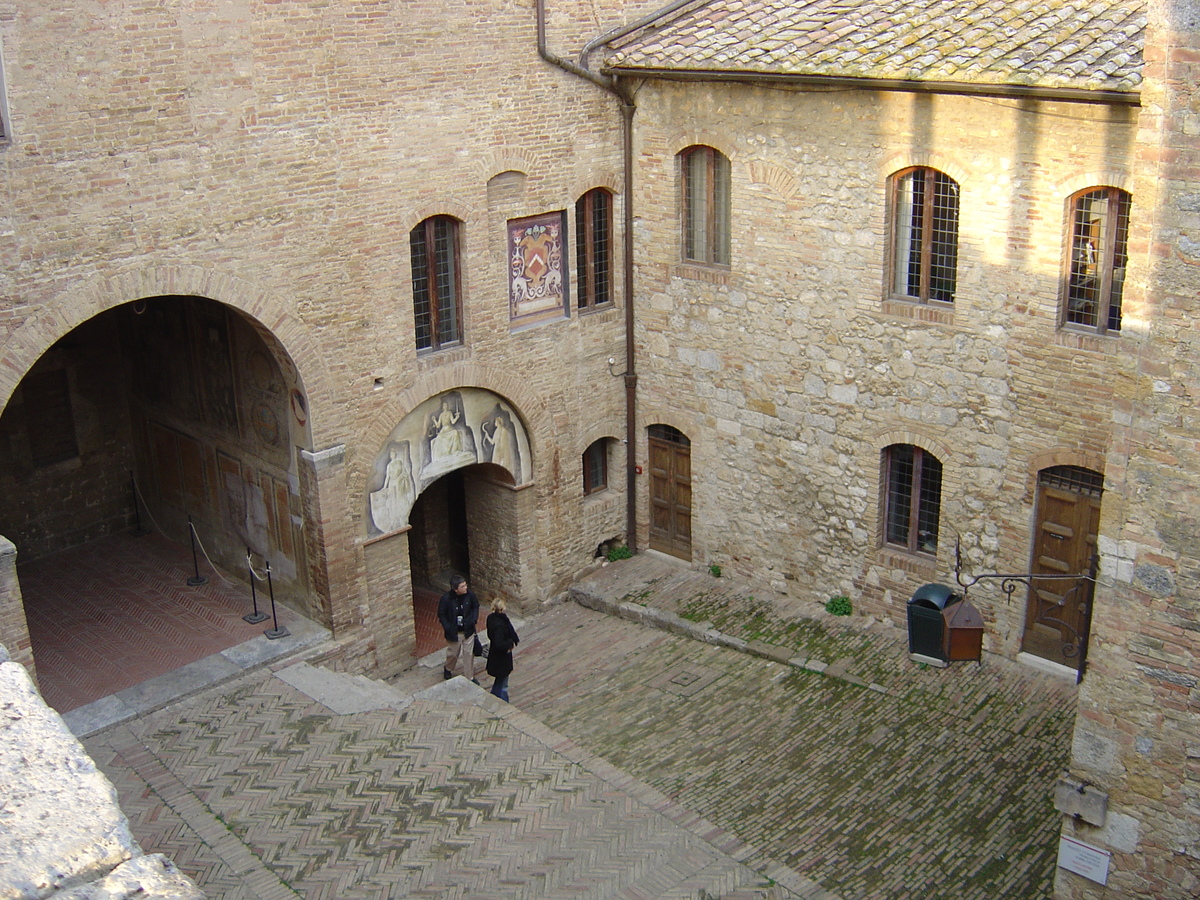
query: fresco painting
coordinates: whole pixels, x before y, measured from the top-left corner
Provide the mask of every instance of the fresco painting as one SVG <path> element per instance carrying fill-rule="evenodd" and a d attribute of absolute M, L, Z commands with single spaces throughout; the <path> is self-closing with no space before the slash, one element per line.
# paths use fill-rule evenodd
<path fill-rule="evenodd" d="M 390 534 L 405 527 L 413 504 L 421 492 L 447 473 L 478 463 L 492 463 L 507 470 L 517 485 L 527 483 L 531 476 L 530 454 L 528 436 L 518 416 L 507 402 L 495 394 L 481 389 L 464 389 L 446 392 L 428 399 L 411 411 L 391 432 L 376 458 L 368 483 L 368 530 L 371 535 Z"/>

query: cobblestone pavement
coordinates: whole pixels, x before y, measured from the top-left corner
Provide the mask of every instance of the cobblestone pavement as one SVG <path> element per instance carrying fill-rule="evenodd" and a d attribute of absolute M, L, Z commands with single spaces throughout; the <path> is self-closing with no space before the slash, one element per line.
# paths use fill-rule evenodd
<path fill-rule="evenodd" d="M 998 662 L 922 671 L 905 659 L 902 631 L 805 622 L 741 585 L 640 557 L 605 569 L 581 588 L 591 599 L 693 620 L 695 633 L 723 631 L 741 650 L 696 640 L 568 603 L 521 622 L 510 707 L 459 679 L 444 684 L 438 667 L 416 667 L 392 682 L 403 707 L 340 715 L 265 670 L 87 738 L 86 748 L 111 780 L 144 850 L 169 854 L 214 900 L 386 898 L 761 898 L 1033 898 L 1049 896 L 1058 818 L 1050 803 L 1053 782 L 1066 762 L 1074 689 L 1040 674 Z"/>

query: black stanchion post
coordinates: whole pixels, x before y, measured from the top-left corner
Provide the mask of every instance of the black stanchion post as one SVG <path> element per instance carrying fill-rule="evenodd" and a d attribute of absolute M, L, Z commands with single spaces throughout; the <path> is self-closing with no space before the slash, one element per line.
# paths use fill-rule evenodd
<path fill-rule="evenodd" d="M 131 489 L 135 514 L 135 527 L 131 534 L 133 536 L 143 536 L 149 533 L 149 529 L 143 528 L 140 517 L 140 505 L 139 503 L 135 475 L 131 469 L 130 476 Z"/>
<path fill-rule="evenodd" d="M 251 548 L 247 547 L 247 559 L 252 593 L 253 613 L 243 616 L 243 620 L 251 624 L 256 624 L 261 622 L 268 618 L 267 613 L 258 611 L 257 602 L 257 595 L 255 583 L 256 575 L 253 569 L 252 563 Z"/>
<path fill-rule="evenodd" d="M 277 618 L 270 564 L 268 560 L 265 561 L 266 571 L 266 577 L 268 585 L 271 603 L 272 612 L 273 628 L 264 631 L 265 636 L 270 640 L 272 640 L 286 636 L 290 634 L 288 629 L 279 625 Z"/>
<path fill-rule="evenodd" d="M 201 575 L 198 570 L 198 560 L 196 546 L 196 537 L 190 514 L 188 516 L 188 526 L 191 539 L 191 544 L 194 568 L 194 575 L 187 580 L 188 586 L 199 586 L 207 583 L 207 578 Z"/>

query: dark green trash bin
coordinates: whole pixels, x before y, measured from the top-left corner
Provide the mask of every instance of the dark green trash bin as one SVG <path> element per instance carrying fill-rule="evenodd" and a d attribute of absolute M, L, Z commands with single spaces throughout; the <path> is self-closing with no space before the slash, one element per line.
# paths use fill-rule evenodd
<path fill-rule="evenodd" d="M 910 658 L 943 667 L 948 663 L 945 647 L 945 622 L 942 612 L 945 607 L 963 598 L 946 585 L 931 583 L 917 589 L 907 603 Z"/>

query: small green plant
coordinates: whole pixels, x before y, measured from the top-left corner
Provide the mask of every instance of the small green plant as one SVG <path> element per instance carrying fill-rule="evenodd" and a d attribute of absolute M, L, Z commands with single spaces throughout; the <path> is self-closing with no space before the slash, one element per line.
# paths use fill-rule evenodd
<path fill-rule="evenodd" d="M 825 605 L 826 612 L 836 616 L 849 616 L 852 612 L 852 604 L 849 598 L 844 595 L 839 595 L 830 598 Z"/>
<path fill-rule="evenodd" d="M 708 568 L 709 573 L 714 577 L 718 578 L 722 576 L 722 570 L 721 566 L 715 563 L 711 563 Z"/>
<path fill-rule="evenodd" d="M 607 552 L 607 559 L 611 562 L 631 558 L 633 554 L 629 547 L 625 545 L 613 547 Z"/>

